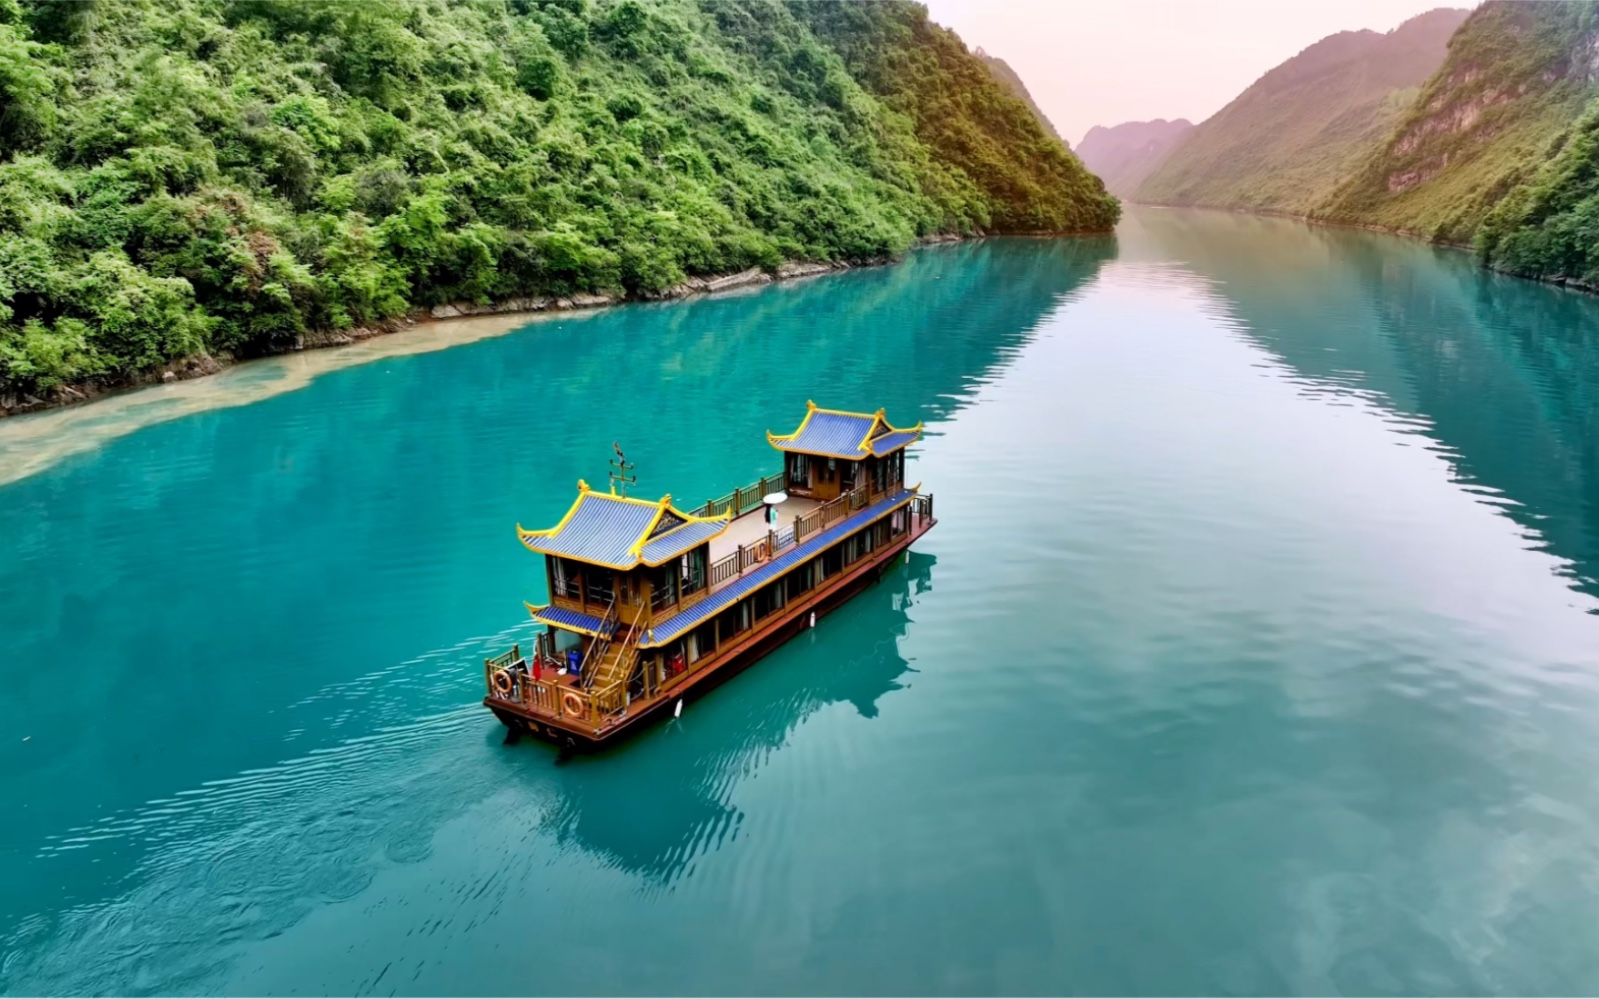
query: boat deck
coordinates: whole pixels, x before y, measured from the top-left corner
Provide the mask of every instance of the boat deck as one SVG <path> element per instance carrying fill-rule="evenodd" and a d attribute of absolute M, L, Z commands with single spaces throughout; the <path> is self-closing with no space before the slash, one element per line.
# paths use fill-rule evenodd
<path fill-rule="evenodd" d="M 777 507 L 777 522 L 769 525 L 762 517 L 765 507 L 760 507 L 732 521 L 723 533 L 711 539 L 709 547 L 709 560 L 713 563 L 731 554 L 741 546 L 747 546 L 766 538 L 769 531 L 792 527 L 796 517 L 811 513 L 822 505 L 818 500 L 791 497 Z"/>

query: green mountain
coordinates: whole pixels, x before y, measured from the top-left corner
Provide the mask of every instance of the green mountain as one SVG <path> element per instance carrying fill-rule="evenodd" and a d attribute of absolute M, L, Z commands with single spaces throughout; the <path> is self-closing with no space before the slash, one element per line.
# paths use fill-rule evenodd
<path fill-rule="evenodd" d="M 948 207 L 950 224 L 969 219 L 986 228 L 1015 232 L 1105 231 L 1119 217 L 1120 205 L 1060 142 L 1043 133 L 1034 114 L 995 81 L 988 69 L 953 32 L 928 20 L 924 6 L 903 0 L 791 0 L 787 8 L 821 40 L 839 53 L 852 76 L 887 107 L 913 121 L 916 135 L 942 171 L 923 182 Z M 745 18 L 756 5 L 742 0 L 707 0 L 719 14 L 736 9 Z"/>
<path fill-rule="evenodd" d="M 929 23 L 921 6 L 902 0 L 857 5 L 799 0 L 302 0 L 80 0 L 0 0 L 0 398 L 90 379 L 114 385 L 149 367 L 186 354 L 260 354 L 294 347 L 304 333 L 378 322 L 433 303 L 605 290 L 654 295 L 694 275 L 776 265 L 786 257 L 844 261 L 896 253 L 930 232 L 1109 230 L 1120 206 L 951 33 Z"/>
<path fill-rule="evenodd" d="M 1542 274 L 1553 262 L 1535 262 L 1514 234 L 1529 226 L 1541 226 L 1572 206 L 1566 203 L 1582 186 L 1586 124 L 1573 128 L 1594 91 L 1599 64 L 1595 26 L 1596 5 L 1589 0 L 1543 0 L 1523 3 L 1492 0 L 1478 7 L 1451 40 L 1448 57 L 1399 122 L 1389 141 L 1346 181 L 1319 216 L 1413 232 L 1440 241 L 1469 243 L 1492 212 L 1496 221 L 1485 233 L 1487 257 L 1500 265 Z"/>
<path fill-rule="evenodd" d="M 1059 134 L 1047 117 L 1037 105 L 1020 77 L 1004 59 L 987 54 L 980 45 L 974 50 L 974 54 L 983 61 L 996 80 L 1013 96 L 1024 102 L 1029 108 L 1040 125 L 1047 133 L 1069 148 L 1069 144 Z"/>
<path fill-rule="evenodd" d="M 1186 119 L 1169 120 L 1158 119 L 1147 122 L 1127 122 L 1112 127 L 1094 126 L 1075 150 L 1085 166 L 1103 179 L 1109 191 L 1121 198 L 1132 198 L 1147 177 L 1160 166 L 1194 126 Z"/>
<path fill-rule="evenodd" d="M 1395 124 L 1404 118 L 1416 90 L 1444 61 L 1449 37 L 1468 15 L 1464 10 L 1437 9 L 1415 17 L 1384 35 L 1371 31 L 1342 32 L 1325 38 L 1265 74 L 1220 112 L 1195 127 L 1136 190 L 1135 200 L 1154 203 L 1232 207 L 1301 214 L 1314 210 L 1386 140 Z"/>

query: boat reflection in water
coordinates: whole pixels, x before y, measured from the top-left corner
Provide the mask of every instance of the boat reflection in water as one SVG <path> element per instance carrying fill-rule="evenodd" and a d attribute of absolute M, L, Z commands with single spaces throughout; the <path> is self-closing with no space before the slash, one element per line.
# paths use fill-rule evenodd
<path fill-rule="evenodd" d="M 729 802 L 738 785 L 807 718 L 829 705 L 850 703 L 862 717 L 877 717 L 881 697 L 904 686 L 903 677 L 915 669 L 900 653 L 898 641 L 913 622 L 911 611 L 919 595 L 930 590 L 936 557 L 911 550 L 875 584 L 829 615 L 819 628 L 775 651 L 763 666 L 729 680 L 723 696 L 698 702 L 677 721 L 659 726 L 618 749 L 595 756 L 578 756 L 557 771 L 558 802 L 541 820 L 539 831 L 565 846 L 575 846 L 619 868 L 661 884 L 671 883 L 699 854 L 716 847 L 741 824 L 742 814 Z M 529 757 L 550 756 L 555 750 L 541 743 L 525 742 L 507 751 Z M 548 786 L 549 771 L 531 765 L 527 778 Z M 869 631 L 879 640 L 855 642 L 854 636 Z M 727 722 L 742 710 L 744 714 L 730 732 Z"/>

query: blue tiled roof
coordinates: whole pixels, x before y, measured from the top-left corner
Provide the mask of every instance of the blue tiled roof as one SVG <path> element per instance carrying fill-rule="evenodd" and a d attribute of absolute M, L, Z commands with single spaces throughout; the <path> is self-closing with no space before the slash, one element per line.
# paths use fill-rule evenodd
<path fill-rule="evenodd" d="M 876 418 L 869 416 L 860 416 L 818 411 L 811 415 L 793 436 L 778 443 L 781 449 L 828 455 L 851 456 L 862 453 L 861 445 L 872 428 Z"/>
<path fill-rule="evenodd" d="M 822 409 L 812 404 L 808 405 L 807 415 L 794 432 L 785 436 L 767 435 L 771 445 L 783 451 L 857 460 L 873 455 L 882 457 L 919 439 L 921 425 L 902 430 L 889 425 L 882 413 L 868 414 Z"/>
<path fill-rule="evenodd" d="M 656 505 L 633 502 L 606 494 L 585 492 L 580 495 L 575 508 L 551 534 L 526 539 L 527 546 L 547 554 L 560 555 L 580 561 L 615 566 L 630 566 L 638 560 L 630 551 L 653 521 L 657 512 Z"/>
<path fill-rule="evenodd" d="M 647 542 L 642 550 L 642 560 L 647 564 L 654 565 L 662 563 L 687 551 L 721 533 L 727 526 L 727 521 L 691 522 L 666 532 Z"/>
<path fill-rule="evenodd" d="M 870 442 L 872 453 L 878 457 L 882 457 L 917 440 L 920 436 L 920 430 L 908 430 L 904 431 L 895 431 L 878 436 Z"/>
<path fill-rule="evenodd" d="M 590 491 L 581 483 L 579 497 L 559 524 L 548 531 L 518 531 L 523 544 L 533 551 L 617 569 L 627 569 L 639 565 L 642 561 L 661 562 L 706 541 L 726 528 L 727 518 L 705 521 L 692 519 L 671 507 L 666 499 L 659 502 L 649 502 Z M 665 511 L 686 522 L 646 542 L 644 537 Z"/>
<path fill-rule="evenodd" d="M 529 610 L 534 619 L 543 623 L 572 630 L 578 630 L 609 637 L 615 630 L 615 624 L 609 625 L 600 617 L 554 606 L 534 607 L 530 605 Z"/>
<path fill-rule="evenodd" d="M 740 578 L 691 607 L 656 624 L 647 640 L 641 643 L 641 647 L 658 647 L 674 640 L 840 540 L 880 518 L 895 508 L 908 502 L 915 494 L 910 490 L 903 490 L 848 517 Z"/>

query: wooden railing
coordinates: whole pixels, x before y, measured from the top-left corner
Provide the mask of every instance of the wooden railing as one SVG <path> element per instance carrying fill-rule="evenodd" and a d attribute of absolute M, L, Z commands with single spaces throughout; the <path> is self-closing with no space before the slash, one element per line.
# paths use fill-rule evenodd
<path fill-rule="evenodd" d="M 613 675 L 613 683 L 617 681 L 625 683 L 630 677 L 636 663 L 638 652 L 638 643 L 642 635 L 641 626 L 646 608 L 640 606 L 631 623 L 618 652 Z M 592 678 L 587 681 L 592 683 Z"/>
<path fill-rule="evenodd" d="M 485 687 L 489 697 L 504 697 L 493 685 L 493 676 L 497 671 L 508 668 L 522 659 L 519 643 L 513 645 L 512 650 L 499 656 L 485 659 L 484 664 Z"/>
<path fill-rule="evenodd" d="M 711 564 L 709 571 L 709 577 L 710 585 L 713 589 L 722 583 L 737 576 L 740 572 L 742 550 L 737 550 Z"/>
<path fill-rule="evenodd" d="M 795 542 L 802 541 L 866 506 L 871 498 L 864 484 L 853 490 L 823 504 L 809 513 L 796 518 L 794 528 Z"/>
<path fill-rule="evenodd" d="M 759 507 L 764 496 L 782 490 L 785 480 L 783 474 L 765 476 L 749 486 L 740 488 L 725 496 L 707 501 L 703 506 L 691 512 L 693 516 L 707 517 L 730 513 L 735 518 Z"/>
<path fill-rule="evenodd" d="M 933 519 L 933 494 L 919 494 L 912 499 L 908 508 L 913 519 L 928 520 Z"/>
<path fill-rule="evenodd" d="M 627 678 L 623 677 L 600 689 L 590 692 L 590 722 L 598 727 L 603 716 L 620 712 L 627 706 L 627 697 L 626 690 Z"/>
<path fill-rule="evenodd" d="M 750 545 L 740 547 L 738 552 L 739 558 L 739 575 L 767 561 L 770 554 L 767 541 L 762 540 Z"/>

